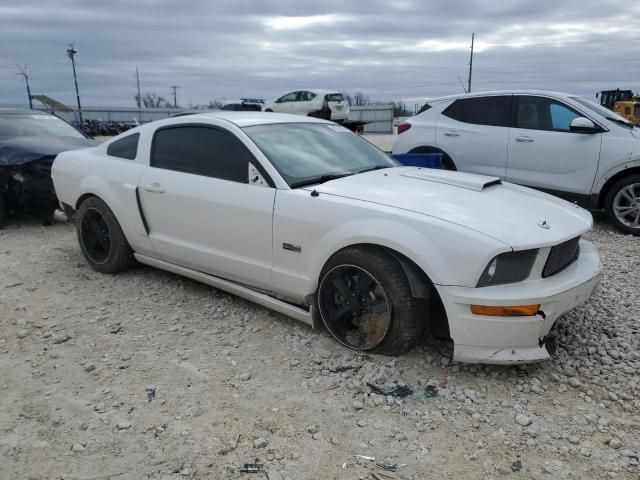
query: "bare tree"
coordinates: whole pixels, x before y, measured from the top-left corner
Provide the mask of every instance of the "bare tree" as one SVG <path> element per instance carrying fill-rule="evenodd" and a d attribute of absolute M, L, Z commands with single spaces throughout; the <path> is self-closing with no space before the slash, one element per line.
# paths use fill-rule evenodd
<path fill-rule="evenodd" d="M 142 96 L 142 105 L 146 108 L 153 108 L 166 107 L 170 108 L 174 106 L 166 101 L 165 98 L 154 93 L 148 92 Z M 140 107 L 140 99 L 137 94 L 134 96 L 137 106 Z"/>
<path fill-rule="evenodd" d="M 209 101 L 209 103 L 207 107 L 208 109 L 217 110 L 221 110 L 223 107 L 225 103 L 225 99 L 223 98 L 216 98 L 216 99 Z"/>

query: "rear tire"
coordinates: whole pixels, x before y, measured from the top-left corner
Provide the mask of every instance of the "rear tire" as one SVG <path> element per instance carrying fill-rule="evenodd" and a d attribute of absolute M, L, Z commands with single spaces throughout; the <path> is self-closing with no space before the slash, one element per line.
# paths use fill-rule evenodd
<path fill-rule="evenodd" d="M 79 244 L 83 255 L 92 268 L 102 273 L 116 273 L 132 267 L 136 262 L 130 247 L 114 214 L 104 202 L 96 197 L 89 197 L 81 203 L 76 216 L 76 226 Z"/>
<path fill-rule="evenodd" d="M 399 355 L 411 349 L 421 336 L 428 321 L 428 306 L 427 301 L 413 298 L 409 282 L 399 262 L 380 248 L 372 247 L 348 247 L 338 252 L 327 262 L 321 274 L 317 295 L 318 314 L 330 333 L 338 342 L 351 349 L 391 355 Z"/>
<path fill-rule="evenodd" d="M 606 195 L 604 204 L 606 213 L 609 220 L 616 229 L 624 233 L 640 236 L 640 174 L 633 174 L 616 181 L 611 187 Z"/>

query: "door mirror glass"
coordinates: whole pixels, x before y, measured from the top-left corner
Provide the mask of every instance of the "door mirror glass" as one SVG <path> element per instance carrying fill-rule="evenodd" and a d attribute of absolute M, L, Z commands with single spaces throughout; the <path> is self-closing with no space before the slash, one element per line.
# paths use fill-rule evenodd
<path fill-rule="evenodd" d="M 599 131 L 599 128 L 590 120 L 584 117 L 577 117 L 571 121 L 570 126 L 570 130 L 572 131 L 586 133 L 595 133 Z"/>

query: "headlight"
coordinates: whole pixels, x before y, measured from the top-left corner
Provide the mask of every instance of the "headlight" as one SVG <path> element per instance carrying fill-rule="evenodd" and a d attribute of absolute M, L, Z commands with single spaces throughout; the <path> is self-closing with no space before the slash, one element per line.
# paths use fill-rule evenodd
<path fill-rule="evenodd" d="M 526 279 L 530 273 L 538 253 L 537 249 L 526 250 L 513 252 L 506 252 L 498 255 L 491 260 L 485 269 L 478 282 L 477 287 L 482 287 L 487 286 L 518 282 Z"/>

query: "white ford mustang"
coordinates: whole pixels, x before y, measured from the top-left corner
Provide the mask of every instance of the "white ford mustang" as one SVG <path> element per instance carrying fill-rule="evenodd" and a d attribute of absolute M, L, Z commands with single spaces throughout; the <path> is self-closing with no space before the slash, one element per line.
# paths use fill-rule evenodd
<path fill-rule="evenodd" d="M 592 228 L 591 214 L 563 200 L 486 176 L 400 166 L 381 151 L 339 125 L 315 118 L 253 112 L 216 112 L 191 115 L 154 122 L 129 131 L 97 147 L 61 153 L 54 162 L 52 176 L 61 205 L 69 216 L 75 213 L 79 243 L 87 262 L 99 272 L 115 273 L 131 266 L 136 261 L 178 273 L 240 296 L 317 327 L 323 323 L 336 340 L 352 349 L 397 355 L 413 346 L 427 328 L 453 340 L 455 360 L 492 363 L 530 362 L 548 358 L 554 344 L 548 333 L 558 316 L 588 299 L 598 282 L 601 266 L 598 251 L 580 236 Z"/>

